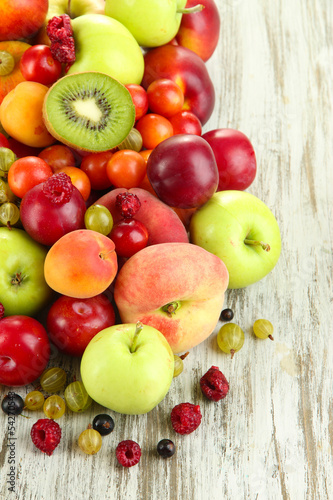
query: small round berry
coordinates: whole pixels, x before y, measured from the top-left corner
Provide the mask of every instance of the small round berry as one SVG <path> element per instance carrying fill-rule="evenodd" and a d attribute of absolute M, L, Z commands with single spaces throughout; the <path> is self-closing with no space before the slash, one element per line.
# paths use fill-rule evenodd
<path fill-rule="evenodd" d="M 171 414 L 171 422 L 174 429 L 176 433 L 183 434 L 189 434 L 198 428 L 201 422 L 202 417 L 199 404 L 197 405 L 190 403 L 182 403 L 177 405 L 172 409 Z"/>
<path fill-rule="evenodd" d="M 58 445 L 61 439 L 61 429 L 58 423 L 51 419 L 45 418 L 47 419 L 40 419 L 32 426 L 31 433 L 31 437 L 33 442 L 38 449 L 50 456 Z"/>
<path fill-rule="evenodd" d="M 129 219 L 133 218 L 140 208 L 141 207 L 141 203 L 137 195 L 128 192 L 124 192 L 117 195 L 115 204 L 117 209 L 119 210 L 121 215 L 124 219 L 129 218 Z"/>
<path fill-rule="evenodd" d="M 226 397 L 229 390 L 229 384 L 227 380 L 221 371 L 216 366 L 212 366 L 200 379 L 200 387 L 203 394 L 210 400 L 214 401 L 218 401 Z"/>
<path fill-rule="evenodd" d="M 81 433 L 78 439 L 78 444 L 80 448 L 83 452 L 87 454 L 92 455 L 96 454 L 101 448 L 102 444 L 102 438 L 99 432 L 91 428 L 88 428 Z"/>
<path fill-rule="evenodd" d="M 157 445 L 157 451 L 159 455 L 163 458 L 168 458 L 174 455 L 176 448 L 173 442 L 169 439 L 162 439 Z"/>
<path fill-rule="evenodd" d="M 93 421 L 92 426 L 94 430 L 98 431 L 102 436 L 110 434 L 113 431 L 114 427 L 114 421 L 112 417 L 110 415 L 106 414 L 100 414 L 94 417 Z"/>
<path fill-rule="evenodd" d="M 64 172 L 58 172 L 60 173 L 53 174 L 48 180 L 43 183 L 43 192 L 46 197 L 53 203 L 59 205 L 59 206 L 69 202 L 71 198 L 74 187 L 70 177 Z"/>
<path fill-rule="evenodd" d="M 135 465 L 140 461 L 141 455 L 141 449 L 138 443 L 132 440 L 124 440 L 117 445 L 116 452 L 116 456 L 119 463 L 125 467 L 131 467 Z"/>
<path fill-rule="evenodd" d="M 220 319 L 224 321 L 231 321 L 233 319 L 234 315 L 233 311 L 229 308 L 226 308 L 221 312 Z"/>
<path fill-rule="evenodd" d="M 22 412 L 24 408 L 24 402 L 21 396 L 13 392 L 9 392 L 3 399 L 1 405 L 2 411 L 8 415 L 20 415 Z"/>

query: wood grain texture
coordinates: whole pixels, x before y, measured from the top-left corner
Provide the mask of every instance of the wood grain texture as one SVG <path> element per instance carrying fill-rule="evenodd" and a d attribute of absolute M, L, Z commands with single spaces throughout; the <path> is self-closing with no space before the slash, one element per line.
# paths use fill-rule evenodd
<path fill-rule="evenodd" d="M 207 65 L 216 89 L 216 108 L 204 130 L 226 127 L 239 129 L 251 139 L 257 155 L 259 173 L 248 191 L 262 199 L 273 210 L 281 229 L 283 247 L 281 257 L 275 269 L 262 281 L 245 289 L 227 292 L 225 305 L 235 311 L 235 320 L 244 330 L 246 337 L 244 346 L 232 360 L 217 349 L 216 334 L 221 324 L 207 341 L 193 349 L 186 360 L 184 373 L 173 381 L 171 390 L 161 404 L 146 416 L 114 416 L 116 428 L 111 435 L 104 438 L 101 451 L 93 457 L 83 455 L 77 447 L 77 437 L 96 413 L 105 410 L 96 404 L 89 412 L 79 415 L 68 414 L 59 421 L 63 430 L 62 442 L 52 457 L 44 456 L 31 445 L 29 432 L 34 419 L 16 418 L 16 495 L 8 492 L 6 482 L 9 473 L 7 419 L 0 415 L 0 498 L 24 500 L 94 500 L 98 499 L 233 500 L 321 500 L 333 498 L 333 365 L 332 282 L 333 88 L 333 9 L 331 0 L 217 0 L 221 16 L 221 34 L 218 48 Z M 203 423 L 191 436 L 178 436 L 173 431 L 168 417 L 173 405 L 186 401 L 201 404 Z M 212 365 L 218 365 L 230 382 L 230 393 L 221 403 L 211 403 L 203 399 L 199 386 L 199 378 Z M 123 439 L 135 439 L 142 445 L 142 459 L 138 465 L 128 470 L 118 465 L 115 456 L 116 444 Z M 268 318 L 275 326 L 274 342 L 257 340 L 252 333 L 252 323 L 260 317 Z M 165 436 L 173 439 L 177 446 L 176 455 L 168 461 L 156 455 L 156 443 Z M 79 376 L 79 363 L 55 355 L 51 364 L 63 366 L 70 375 Z M 24 396 L 30 387 L 17 391 Z M 3 386 L 1 397 L 7 392 Z"/>

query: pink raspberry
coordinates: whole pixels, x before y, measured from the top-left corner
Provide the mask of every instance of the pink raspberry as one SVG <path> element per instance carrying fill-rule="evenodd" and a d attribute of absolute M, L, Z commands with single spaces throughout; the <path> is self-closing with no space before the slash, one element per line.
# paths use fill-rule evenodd
<path fill-rule="evenodd" d="M 116 207 L 120 212 L 124 219 L 129 218 L 133 218 L 138 211 L 141 205 L 141 203 L 137 195 L 128 192 L 124 192 L 117 195 L 116 200 Z"/>
<path fill-rule="evenodd" d="M 32 426 L 31 433 L 31 437 L 33 442 L 38 449 L 50 456 L 58 445 L 61 439 L 61 429 L 58 423 L 51 419 L 40 419 Z"/>
<path fill-rule="evenodd" d="M 54 174 L 46 180 L 43 184 L 43 192 L 46 197 L 53 203 L 60 205 L 62 205 L 70 201 L 74 187 L 69 176 L 63 172 L 58 173 Z"/>
<path fill-rule="evenodd" d="M 116 456 L 119 463 L 125 467 L 131 467 L 137 464 L 141 457 L 141 449 L 138 443 L 132 440 L 124 440 L 117 445 L 116 452 Z"/>
<path fill-rule="evenodd" d="M 202 377 L 200 380 L 200 386 L 203 394 L 209 399 L 214 401 L 218 401 L 226 397 L 229 390 L 229 384 L 227 380 L 221 371 L 216 366 L 212 366 Z"/>
<path fill-rule="evenodd" d="M 200 424 L 202 417 L 199 405 L 195 405 L 191 403 L 181 403 L 173 408 L 171 412 L 171 422 L 174 429 L 177 433 L 182 434 L 189 434 L 196 430 Z"/>

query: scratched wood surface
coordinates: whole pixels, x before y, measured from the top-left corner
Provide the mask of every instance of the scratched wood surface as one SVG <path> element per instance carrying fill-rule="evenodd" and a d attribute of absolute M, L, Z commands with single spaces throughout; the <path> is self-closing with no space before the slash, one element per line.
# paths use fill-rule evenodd
<path fill-rule="evenodd" d="M 123 416 L 114 413 L 115 431 L 104 439 L 101 451 L 93 457 L 83 455 L 77 445 L 78 435 L 102 408 L 95 404 L 90 412 L 80 415 L 67 414 L 59 421 L 63 431 L 63 440 L 52 457 L 45 456 L 33 447 L 28 433 L 35 419 L 17 418 L 15 431 L 16 493 L 9 493 L 6 482 L 9 472 L 7 419 L 1 413 L 0 498 L 26 500 L 178 499 L 321 500 L 333 498 L 333 401 L 332 252 L 333 120 L 332 116 L 333 16 L 331 0 L 218 0 L 221 17 L 221 34 L 218 48 L 207 64 L 216 89 L 216 108 L 204 131 L 227 126 L 243 131 L 252 140 L 258 160 L 258 174 L 249 191 L 263 200 L 274 212 L 281 228 L 283 247 L 281 258 L 272 273 L 260 282 L 245 289 L 227 292 L 225 304 L 235 311 L 235 322 L 242 326 L 246 335 L 244 347 L 232 360 L 217 349 L 216 336 L 219 325 L 209 339 L 192 350 L 186 361 L 185 372 L 173 382 L 170 392 L 161 404 L 145 416 Z M 169 423 L 169 412 L 174 405 L 186 401 L 201 404 L 203 423 L 192 436 L 177 436 Z M 199 386 L 199 378 L 212 365 L 218 365 L 230 382 L 230 391 L 226 399 L 216 404 L 203 399 Z M 117 465 L 114 448 L 121 439 L 135 439 L 142 447 L 142 459 L 138 465 L 128 470 Z M 255 340 L 251 329 L 253 321 L 261 317 L 269 319 L 275 326 L 275 342 Z M 164 437 L 172 438 L 178 447 L 175 456 L 167 461 L 158 457 L 155 450 L 157 442 Z M 79 363 L 55 355 L 50 364 L 64 367 L 70 375 L 79 376 Z M 17 390 L 24 397 L 30 387 Z M 7 389 L 1 388 L 1 398 Z"/>

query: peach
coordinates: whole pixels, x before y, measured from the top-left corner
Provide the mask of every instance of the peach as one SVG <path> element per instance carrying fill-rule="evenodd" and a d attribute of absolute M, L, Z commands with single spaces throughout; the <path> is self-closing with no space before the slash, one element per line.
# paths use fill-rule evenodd
<path fill-rule="evenodd" d="M 28 146 L 40 148 L 53 144 L 56 140 L 47 130 L 43 120 L 42 109 L 45 96 L 49 87 L 36 82 L 25 81 L 20 83 L 5 96 L 0 107 L 0 120 L 5 131 L 12 137 L 18 141 Z"/>
<path fill-rule="evenodd" d="M 149 234 L 148 245 L 170 242 L 184 242 L 188 243 L 188 236 L 185 227 L 179 217 L 174 211 L 155 196 L 143 189 L 139 188 L 132 188 L 128 190 L 121 188 L 114 189 L 109 192 L 96 201 L 95 204 L 100 204 L 109 209 L 113 217 L 114 223 L 118 222 L 122 217 L 119 211 L 115 206 L 116 196 L 120 193 L 129 192 L 137 195 L 141 203 L 141 207 L 135 216 L 135 218 L 143 223 L 147 227 Z"/>
<path fill-rule="evenodd" d="M 133 323 L 140 321 L 159 330 L 166 338 L 175 354 L 189 350 L 206 339 L 213 331 L 217 325 L 224 301 L 224 294 L 228 284 L 228 271 L 222 260 L 198 246 L 188 243 L 179 243 L 175 242 L 149 246 L 132 256 L 123 266 L 116 277 L 114 289 L 114 297 L 121 319 L 123 323 Z"/>
<path fill-rule="evenodd" d="M 52 289 L 61 294 L 77 298 L 89 298 L 97 295 L 105 291 L 113 281 L 117 273 L 117 258 L 114 243 L 108 237 L 91 230 L 84 229 L 72 231 L 60 238 L 48 251 L 44 264 L 44 274 L 46 282 Z"/>

